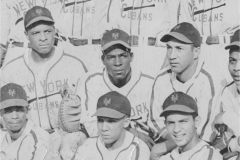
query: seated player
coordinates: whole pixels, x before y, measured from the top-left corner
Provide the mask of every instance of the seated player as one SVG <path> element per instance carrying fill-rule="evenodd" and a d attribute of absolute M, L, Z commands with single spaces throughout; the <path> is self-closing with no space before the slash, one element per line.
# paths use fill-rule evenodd
<path fill-rule="evenodd" d="M 177 148 L 176 148 L 166 155 L 162 156 L 159 160 L 190 160 L 188 159 L 197 160 L 222 160 L 222 155 L 216 150 L 207 143 L 199 138 L 197 133 L 197 129 L 201 123 L 201 119 L 198 115 L 198 107 L 196 102 L 193 98 L 188 95 L 181 92 L 174 92 L 166 98 L 163 104 L 163 111 L 160 116 L 165 117 L 165 121 L 166 127 L 172 139 L 177 144 Z"/>
<path fill-rule="evenodd" d="M 1 145 L 0 150 L 0 159 L 5 160 L 43 160 L 45 156 L 48 151 L 49 145 L 49 135 L 46 131 L 39 127 L 32 121 L 28 119 L 28 107 L 29 105 L 27 99 L 26 93 L 22 87 L 18 85 L 13 83 L 9 83 L 1 88 L 1 98 L 0 111 L 4 121 L 6 125 L 6 131 L 0 131 L 0 141 Z"/>
<path fill-rule="evenodd" d="M 123 160 L 127 159 L 136 160 L 134 159 L 143 160 L 149 160 L 150 156 L 150 151 L 147 145 L 140 139 L 125 129 L 130 123 L 131 107 L 130 102 L 126 97 L 115 91 L 112 91 L 104 95 L 99 98 L 97 104 L 97 111 L 93 116 L 97 117 L 98 136 L 89 138 L 79 147 L 75 156 L 75 160 L 80 160 L 91 159 L 95 160 L 99 159 L 110 160 Z"/>
<path fill-rule="evenodd" d="M 216 125 L 220 125 L 224 124 L 228 126 L 228 128 L 235 134 L 228 141 L 228 147 L 230 152 L 232 152 L 237 151 L 239 155 L 240 149 L 240 145 L 239 128 L 240 122 L 239 124 L 240 112 L 240 30 L 237 30 L 234 34 L 231 40 L 231 44 L 225 47 L 225 49 L 229 49 L 229 61 L 228 68 L 233 80 L 230 84 L 225 87 L 222 93 L 221 100 L 221 108 L 223 112 L 219 113 L 215 118 L 212 124 L 212 128 L 214 132 L 218 133 L 218 131 L 216 127 Z"/>

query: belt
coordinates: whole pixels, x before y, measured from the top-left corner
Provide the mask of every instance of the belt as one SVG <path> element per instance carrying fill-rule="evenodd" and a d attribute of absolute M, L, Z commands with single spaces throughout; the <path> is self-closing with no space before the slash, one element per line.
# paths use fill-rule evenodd
<path fill-rule="evenodd" d="M 101 43 L 101 39 L 81 39 L 69 38 L 70 43 L 74 45 L 74 46 L 78 46 L 90 44 L 100 44 Z"/>
<path fill-rule="evenodd" d="M 204 40 L 204 36 L 203 38 L 203 42 L 207 42 L 205 43 L 209 45 L 216 44 L 221 44 L 226 43 L 224 44 L 229 44 L 232 37 L 233 36 L 227 35 L 223 35 L 225 36 L 207 36 L 206 41 Z"/>
<path fill-rule="evenodd" d="M 132 46 L 139 46 L 140 44 L 140 37 L 138 36 L 132 35 L 134 36 L 130 36 L 131 43 L 130 41 L 131 45 Z M 156 38 L 152 37 L 146 37 L 147 38 L 147 44 L 150 46 L 155 46 L 156 42 Z M 142 38 L 143 42 L 144 40 L 145 37 L 143 37 Z"/>

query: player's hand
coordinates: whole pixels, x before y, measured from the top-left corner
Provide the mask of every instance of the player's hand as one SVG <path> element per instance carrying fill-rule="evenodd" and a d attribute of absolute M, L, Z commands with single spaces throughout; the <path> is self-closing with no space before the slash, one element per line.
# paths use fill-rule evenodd
<path fill-rule="evenodd" d="M 155 143 L 149 136 L 134 129 L 130 128 L 130 130 L 129 131 L 136 136 L 142 140 L 146 143 L 150 150 L 152 149 L 153 145 L 155 145 Z"/>
<path fill-rule="evenodd" d="M 217 134 L 219 134 L 219 132 L 217 128 L 216 129 L 216 125 L 220 124 L 224 124 L 222 118 L 222 117 L 224 113 L 225 112 L 222 112 L 218 114 L 215 118 L 211 126 L 214 133 L 215 132 Z"/>
<path fill-rule="evenodd" d="M 165 143 L 158 143 L 156 144 L 155 144 L 151 150 L 150 159 L 153 160 L 159 160 L 159 159 L 163 154 L 167 153 L 167 149 Z"/>

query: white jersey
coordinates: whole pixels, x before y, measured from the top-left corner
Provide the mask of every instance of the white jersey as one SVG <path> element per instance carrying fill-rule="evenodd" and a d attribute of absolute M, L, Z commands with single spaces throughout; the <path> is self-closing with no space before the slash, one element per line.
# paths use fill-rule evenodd
<path fill-rule="evenodd" d="M 46 129 L 50 129 L 58 127 L 58 109 L 61 102 L 62 98 L 60 94 L 60 89 L 63 84 L 67 84 L 71 88 L 77 87 L 78 83 L 77 83 L 85 74 L 87 70 L 82 62 L 78 59 L 66 53 L 60 48 L 56 46 L 53 57 L 48 61 L 43 64 L 37 64 L 33 61 L 31 53 L 32 49 L 26 49 L 25 53 L 11 61 L 4 66 L 1 71 L 1 83 L 10 83 L 10 82 L 18 84 L 22 86 L 26 92 L 30 106 L 30 115 L 32 120 L 43 128 Z M 10 54 L 14 54 L 20 50 L 13 50 L 17 48 L 12 48 L 12 50 L 9 50 Z"/>
<path fill-rule="evenodd" d="M 84 142 L 84 144 L 79 147 L 75 156 L 74 160 L 97 160 L 101 159 L 108 160 L 137 160 L 135 159 L 142 160 L 148 160 L 150 157 L 150 151 L 147 145 L 142 140 L 137 137 L 136 137 L 131 133 L 127 131 L 125 133 L 125 138 L 123 143 L 119 148 L 112 150 L 108 150 L 105 146 L 104 142 L 102 141 L 100 136 L 89 138 Z"/>
<path fill-rule="evenodd" d="M 95 11 L 94 1 L 92 0 L 66 0 L 68 1 L 63 1 L 59 4 L 61 5 L 60 10 L 58 10 L 58 12 L 55 19 L 57 29 L 59 29 L 62 34 L 68 37 L 80 37 L 83 35 L 85 26 L 90 22 Z M 49 11 L 53 12 L 51 11 L 56 12 L 54 6 L 53 6 L 52 10 Z"/>
<path fill-rule="evenodd" d="M 96 112 L 98 99 L 103 95 L 111 91 L 116 91 L 128 98 L 131 104 L 131 119 L 134 125 L 132 125 L 133 128 L 141 130 L 141 129 L 133 120 L 143 123 L 147 126 L 151 126 L 151 124 L 148 124 L 149 110 L 150 112 L 149 104 L 152 82 L 153 84 L 153 78 L 147 75 L 142 73 L 139 71 L 132 68 L 131 78 L 129 82 L 124 86 L 120 88 L 117 87 L 110 81 L 108 73 L 105 68 L 99 72 L 89 73 L 84 83 L 81 84 L 85 85 L 79 90 L 79 96 L 81 97 L 82 107 L 81 118 L 80 122 L 84 124 L 89 135 L 92 136 L 97 136 L 97 118 L 91 116 Z"/>
<path fill-rule="evenodd" d="M 162 106 L 165 100 L 168 96 L 174 92 L 179 91 L 189 95 L 194 98 L 197 103 L 198 107 L 198 113 L 201 118 L 201 125 L 197 128 L 197 132 L 203 140 L 208 141 L 212 133 L 211 126 L 209 123 L 211 112 L 215 105 L 215 96 L 217 91 L 216 86 L 216 82 L 214 78 L 205 67 L 203 62 L 199 61 L 195 72 L 193 76 L 189 80 L 184 83 L 179 82 L 176 78 L 176 74 L 171 71 L 170 67 L 163 70 L 156 78 L 153 86 L 151 98 L 151 102 L 150 107 L 151 111 L 150 117 L 155 127 L 160 133 L 165 130 L 164 117 L 159 117 L 163 110 Z"/>
<path fill-rule="evenodd" d="M 189 150 L 181 153 L 179 153 L 179 149 L 178 147 L 174 149 L 171 153 L 169 153 L 166 155 L 161 157 L 159 160 L 222 160 L 223 158 L 221 154 L 211 146 L 205 142 L 201 140 L 198 144 Z"/>
<path fill-rule="evenodd" d="M 12 141 L 10 136 L 8 132 L 2 132 L 0 131 L 1 140 L 0 155 L 1 160 L 43 160 L 45 156 L 47 153 L 49 146 L 49 134 L 41 128 L 35 125 L 32 121 L 28 120 L 25 128 L 22 135 L 16 140 Z"/>

